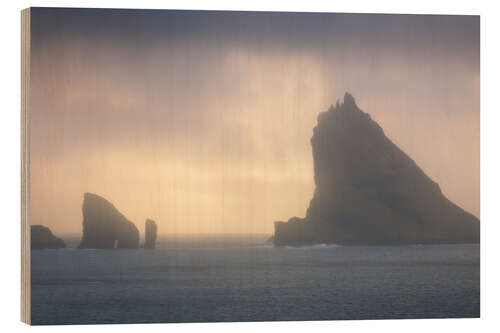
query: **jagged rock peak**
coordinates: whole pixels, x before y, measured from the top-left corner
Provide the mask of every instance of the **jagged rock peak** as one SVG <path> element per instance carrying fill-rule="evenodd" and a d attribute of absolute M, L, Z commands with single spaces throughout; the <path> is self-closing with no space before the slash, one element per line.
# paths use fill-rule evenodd
<path fill-rule="evenodd" d="M 354 97 L 349 93 L 347 91 L 344 95 L 344 106 L 349 107 L 355 107 L 357 108 Z"/>
<path fill-rule="evenodd" d="M 355 98 L 350 93 L 346 92 L 342 103 L 338 98 L 334 107 L 332 104 L 326 112 L 320 112 L 317 118 L 317 126 L 329 126 L 334 123 L 341 123 L 341 127 L 348 123 L 349 124 L 355 126 L 359 125 L 364 126 L 372 126 L 381 129 L 376 122 L 372 121 L 370 115 L 359 108 L 356 103 Z"/>
<path fill-rule="evenodd" d="M 329 111 L 334 112 L 341 109 L 352 110 L 359 110 L 358 106 L 357 106 L 354 98 L 350 93 L 346 92 L 344 96 L 342 104 L 338 98 L 334 107 L 332 104 L 328 110 Z"/>
<path fill-rule="evenodd" d="M 316 188 L 304 218 L 292 218 L 287 222 L 276 222 L 274 241 L 275 245 L 301 245 L 319 243 L 356 244 L 366 245 L 382 244 L 467 243 L 479 242 L 479 221 L 476 217 L 449 201 L 442 193 L 438 184 L 431 180 L 417 164 L 385 135 L 383 130 L 369 115 L 358 108 L 353 96 L 346 92 L 343 102 L 320 114 L 311 141 L 314 165 L 314 177 Z"/>

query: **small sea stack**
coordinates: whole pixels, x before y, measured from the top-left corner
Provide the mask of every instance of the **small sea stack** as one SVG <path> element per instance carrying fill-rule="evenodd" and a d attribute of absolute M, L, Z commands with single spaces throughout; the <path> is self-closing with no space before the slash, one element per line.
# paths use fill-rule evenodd
<path fill-rule="evenodd" d="M 148 249 L 155 249 L 155 245 L 157 237 L 157 227 L 156 222 L 150 219 L 147 219 L 145 223 L 145 242 L 143 246 L 143 248 Z"/>
<path fill-rule="evenodd" d="M 49 228 L 41 225 L 32 225 L 31 228 L 31 249 L 38 249 L 53 248 L 51 249 L 65 248 L 66 246 L 65 242 L 61 239 L 57 237 L 53 234 Z"/>

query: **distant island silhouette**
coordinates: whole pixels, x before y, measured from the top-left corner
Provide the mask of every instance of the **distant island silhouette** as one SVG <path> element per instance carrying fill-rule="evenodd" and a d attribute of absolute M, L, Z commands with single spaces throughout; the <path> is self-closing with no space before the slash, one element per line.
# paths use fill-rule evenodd
<path fill-rule="evenodd" d="M 32 225 L 30 229 L 31 231 L 31 249 L 38 249 L 53 248 L 51 249 L 65 248 L 66 246 L 65 242 L 61 239 L 55 236 L 49 228 L 41 225 Z"/>
<path fill-rule="evenodd" d="M 279 221 L 275 222 L 274 244 L 296 246 L 326 243 L 349 245 L 387 245 L 410 244 L 455 243 L 478 243 L 480 238 L 480 224 L 477 218 L 448 200 L 442 193 L 440 187 L 423 172 L 414 161 L 385 136 L 382 128 L 366 113 L 359 109 L 352 95 L 346 92 L 343 103 L 338 102 L 327 111 L 319 114 L 317 123 L 311 140 L 314 164 L 315 191 L 304 218 L 292 217 L 286 222 Z"/>
<path fill-rule="evenodd" d="M 139 232 L 136 226 L 121 213 L 107 200 L 95 194 L 89 193 L 85 193 L 82 209 L 83 217 L 83 234 L 81 243 L 78 248 L 101 248 L 105 249 L 118 248 L 139 248 Z"/>
<path fill-rule="evenodd" d="M 102 197 L 98 195 L 90 193 L 85 193 L 82 209 L 83 217 L 83 233 L 81 242 L 78 248 L 98 248 L 102 249 L 123 248 L 127 248 L 132 249 L 139 248 L 139 232 L 136 226 L 117 210 L 114 205 Z M 154 249 L 155 245 L 157 229 L 155 221 L 150 220 L 146 220 L 146 232 L 145 236 L 146 242 L 143 247 L 147 248 Z"/>
<path fill-rule="evenodd" d="M 453 203 L 442 194 L 440 187 L 425 174 L 414 161 L 385 136 L 382 128 L 357 106 L 354 97 L 345 92 L 343 103 L 338 102 L 327 111 L 320 113 L 311 139 L 314 167 L 315 192 L 306 213 L 305 218 L 293 217 L 286 222 L 276 220 L 274 235 L 268 240 L 278 246 L 288 245 L 295 246 L 329 243 L 345 245 L 390 245 L 456 243 L 478 243 L 480 239 L 480 224 L 478 219 Z M 134 249 L 139 248 L 139 230 L 110 202 L 97 194 L 85 193 L 82 207 L 83 221 L 83 233 L 79 248 L 97 248 L 104 249 L 123 248 Z M 54 236 L 48 227 L 34 224 L 31 228 L 31 249 L 66 247 L 65 241 Z M 145 223 L 145 241 L 142 248 L 151 249 L 156 248 L 157 226 L 155 221 L 147 219 Z"/>
<path fill-rule="evenodd" d="M 84 193 L 84 201 L 82 206 L 83 220 L 83 230 L 82 239 L 78 248 L 82 249 L 87 248 L 105 249 L 122 248 L 135 249 L 139 248 L 139 232 L 136 226 L 117 210 L 114 205 L 104 198 L 98 195 L 91 193 Z M 33 225 L 31 228 L 31 249 L 34 250 L 48 248 L 62 248 L 66 247 L 66 243 L 61 239 L 55 236 L 48 227 L 40 225 Z M 155 220 L 147 219 L 145 223 L 145 243 L 141 246 L 146 249 L 156 249 L 157 227 Z"/>

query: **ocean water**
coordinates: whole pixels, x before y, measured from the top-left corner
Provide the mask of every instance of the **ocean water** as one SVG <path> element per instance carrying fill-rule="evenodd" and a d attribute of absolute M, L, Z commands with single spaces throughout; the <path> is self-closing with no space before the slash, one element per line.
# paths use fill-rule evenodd
<path fill-rule="evenodd" d="M 276 248 L 266 243 L 266 236 L 181 236 L 160 238 L 156 250 L 76 250 L 77 241 L 69 242 L 70 248 L 59 250 L 34 250 L 31 254 L 32 277 L 31 296 L 33 324 L 66 324 L 188 322 L 326 320 L 383 319 L 402 318 L 441 318 L 480 317 L 480 252 L 478 244 L 407 246 L 346 246 L 324 245 L 296 248 Z"/>

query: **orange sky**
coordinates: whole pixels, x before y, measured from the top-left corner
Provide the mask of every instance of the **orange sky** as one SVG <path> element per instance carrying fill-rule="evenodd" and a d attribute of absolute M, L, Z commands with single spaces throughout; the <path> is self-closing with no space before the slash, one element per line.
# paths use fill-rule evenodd
<path fill-rule="evenodd" d="M 81 206 L 84 192 L 92 192 L 106 197 L 142 231 L 145 218 L 157 220 L 160 233 L 272 233 L 273 221 L 304 215 L 314 189 L 310 139 L 317 115 L 348 91 L 354 95 L 360 107 L 381 125 L 387 135 L 416 161 L 452 201 L 479 217 L 479 20 L 475 17 L 290 14 L 249 14 L 212 12 L 207 20 L 200 12 L 154 12 L 136 15 L 129 11 L 73 11 L 39 9 L 33 12 L 31 116 L 31 223 L 48 225 L 55 233 L 79 233 L 81 229 Z"/>

